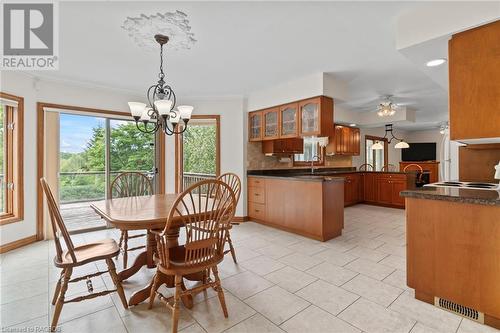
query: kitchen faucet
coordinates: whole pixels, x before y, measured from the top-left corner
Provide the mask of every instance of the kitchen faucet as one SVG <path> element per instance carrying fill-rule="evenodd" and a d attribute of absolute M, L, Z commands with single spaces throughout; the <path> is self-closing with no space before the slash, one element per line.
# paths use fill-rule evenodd
<path fill-rule="evenodd" d="M 314 174 L 314 163 L 316 160 L 316 162 L 320 161 L 320 156 L 318 155 L 314 155 L 311 160 L 311 173 Z"/>

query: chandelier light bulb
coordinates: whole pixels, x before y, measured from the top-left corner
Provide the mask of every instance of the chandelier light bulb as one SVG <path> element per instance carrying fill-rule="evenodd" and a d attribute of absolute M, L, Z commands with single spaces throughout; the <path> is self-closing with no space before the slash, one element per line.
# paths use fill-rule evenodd
<path fill-rule="evenodd" d="M 140 121 L 147 122 L 150 120 L 149 111 L 151 109 L 146 108 L 145 106 L 143 110 L 143 111 L 140 117 Z"/>
<path fill-rule="evenodd" d="M 165 100 L 161 99 L 155 101 L 154 104 L 160 115 L 167 115 L 171 111 L 173 102 L 170 100 Z"/>
<path fill-rule="evenodd" d="M 181 105 L 176 108 L 179 110 L 180 116 L 183 120 L 189 120 L 191 117 L 192 112 L 194 108 L 193 106 L 185 105 Z"/>
<path fill-rule="evenodd" d="M 131 114 L 134 118 L 138 117 L 137 118 L 142 116 L 143 112 L 146 108 L 146 104 L 145 103 L 135 102 L 128 102 L 129 107 L 131 112 Z"/>
<path fill-rule="evenodd" d="M 169 115 L 170 117 L 169 119 L 171 123 L 175 125 L 179 122 L 180 118 L 180 112 L 178 111 L 172 110 Z"/>

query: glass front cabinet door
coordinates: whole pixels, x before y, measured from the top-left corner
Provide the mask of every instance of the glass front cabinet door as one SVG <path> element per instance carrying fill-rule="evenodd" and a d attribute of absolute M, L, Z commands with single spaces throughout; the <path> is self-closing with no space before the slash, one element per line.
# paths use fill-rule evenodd
<path fill-rule="evenodd" d="M 289 138 L 298 137 L 299 133 L 298 110 L 298 103 L 293 103 L 285 105 L 280 107 L 280 138 Z"/>
<path fill-rule="evenodd" d="M 307 136 L 320 135 L 321 130 L 320 126 L 321 122 L 320 115 L 320 98 L 315 98 L 306 100 L 299 102 L 300 118 L 301 125 L 300 134 L 303 136 Z"/>
<path fill-rule="evenodd" d="M 259 112 L 253 112 L 249 113 L 249 141 L 258 141 L 262 140 L 262 122 L 263 124 L 262 117 L 262 112 L 258 111 Z"/>
<path fill-rule="evenodd" d="M 279 108 L 274 108 L 263 111 L 264 125 L 264 134 L 263 138 L 266 139 L 275 139 L 279 138 Z"/>

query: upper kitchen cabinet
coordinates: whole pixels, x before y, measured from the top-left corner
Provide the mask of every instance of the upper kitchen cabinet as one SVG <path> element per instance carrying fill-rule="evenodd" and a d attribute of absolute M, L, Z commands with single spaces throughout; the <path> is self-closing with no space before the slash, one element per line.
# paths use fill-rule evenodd
<path fill-rule="evenodd" d="M 279 108 L 273 108 L 262 111 L 264 128 L 263 140 L 269 140 L 278 139 L 279 137 Z"/>
<path fill-rule="evenodd" d="M 359 128 L 345 126 L 339 125 L 335 125 L 334 135 L 330 138 L 330 142 L 326 148 L 326 153 L 340 155 L 354 155 L 356 156 L 360 154 L 360 132 Z"/>
<path fill-rule="evenodd" d="M 449 98 L 450 120 L 450 133 L 451 139 L 466 142 L 471 139 L 477 139 L 500 138 L 500 114 L 499 110 L 500 102 L 500 68 L 500 20 L 453 35 L 449 42 Z"/>
<path fill-rule="evenodd" d="M 300 118 L 300 136 L 328 136 L 332 135 L 333 129 L 333 99 L 323 96 L 311 98 L 312 99 L 303 100 L 298 103 Z"/>
<path fill-rule="evenodd" d="M 280 122 L 280 138 L 294 138 L 299 136 L 299 110 L 298 103 L 293 103 L 284 105 L 279 108 Z"/>
<path fill-rule="evenodd" d="M 261 141 L 263 136 L 262 125 L 263 121 L 262 116 L 262 112 L 260 111 L 249 112 L 249 141 Z"/>

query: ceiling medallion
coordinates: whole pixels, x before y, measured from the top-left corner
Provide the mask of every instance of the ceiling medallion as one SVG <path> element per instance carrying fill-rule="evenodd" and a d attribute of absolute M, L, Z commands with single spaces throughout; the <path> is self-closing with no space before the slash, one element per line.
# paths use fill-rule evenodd
<path fill-rule="evenodd" d="M 164 35 L 169 36 L 170 39 L 168 43 L 169 49 L 177 50 L 190 49 L 197 42 L 191 30 L 187 16 L 184 12 L 178 10 L 174 12 L 159 13 L 151 15 L 142 14 L 138 17 L 127 17 L 122 26 L 122 27 L 140 48 L 145 47 L 155 50 L 157 49 L 157 43 L 151 37 L 159 32 Z"/>

